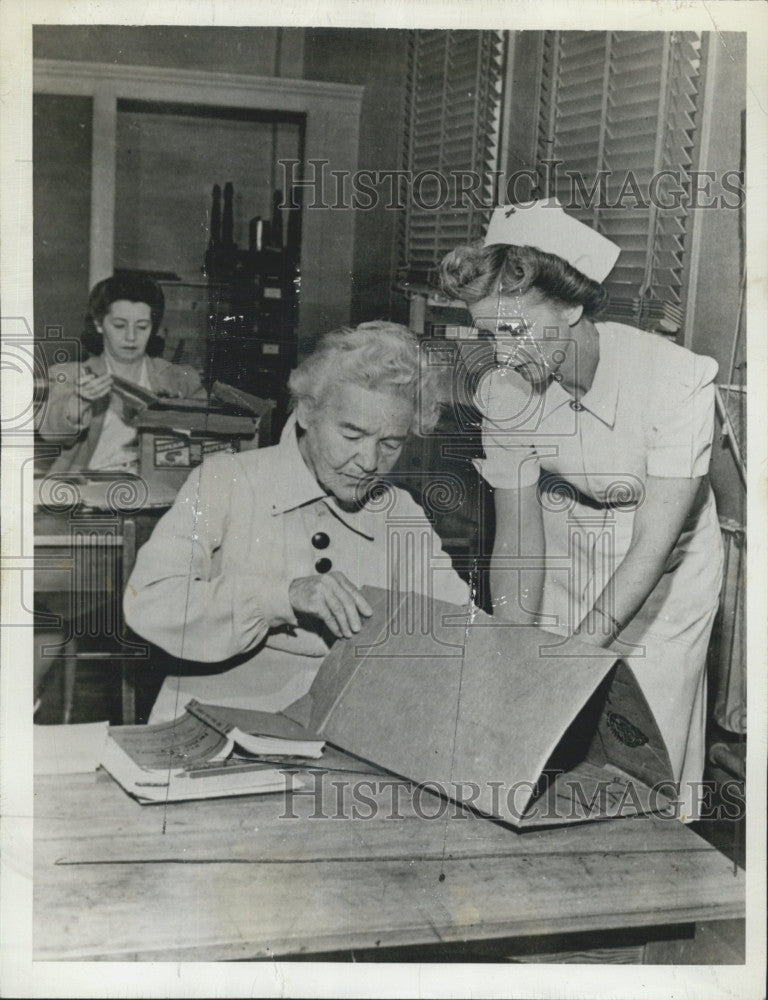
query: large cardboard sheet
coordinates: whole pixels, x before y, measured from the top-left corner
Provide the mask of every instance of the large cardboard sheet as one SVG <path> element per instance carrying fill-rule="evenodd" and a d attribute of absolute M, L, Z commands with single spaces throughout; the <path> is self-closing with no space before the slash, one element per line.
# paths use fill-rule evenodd
<path fill-rule="evenodd" d="M 365 593 L 375 612 L 355 637 L 337 642 L 323 662 L 309 694 L 288 708 L 285 713 L 345 750 L 450 797 L 468 801 L 479 811 L 517 825 L 545 825 L 636 814 L 666 808 L 672 791 L 672 772 L 664 742 L 631 668 L 614 653 L 534 628 L 501 624 L 475 608 L 462 608 L 412 594 L 394 594 L 366 587 Z"/>

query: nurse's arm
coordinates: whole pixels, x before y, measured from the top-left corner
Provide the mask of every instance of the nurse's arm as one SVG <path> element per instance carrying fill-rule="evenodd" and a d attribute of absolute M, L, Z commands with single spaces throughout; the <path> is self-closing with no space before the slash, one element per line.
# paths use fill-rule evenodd
<path fill-rule="evenodd" d="M 700 489 L 704 489 L 704 478 L 662 478 L 649 476 L 646 481 L 646 495 L 635 515 L 632 538 L 627 553 L 608 584 L 580 626 L 582 637 L 602 646 L 609 646 L 637 613 L 662 576 L 669 557 L 680 536 L 685 521 L 695 503 Z"/>
<path fill-rule="evenodd" d="M 494 489 L 496 528 L 490 574 L 491 593 L 494 617 L 517 624 L 537 624 L 544 583 L 545 547 L 542 513 L 536 484 L 516 489 Z M 521 569 L 521 559 L 526 561 Z"/>

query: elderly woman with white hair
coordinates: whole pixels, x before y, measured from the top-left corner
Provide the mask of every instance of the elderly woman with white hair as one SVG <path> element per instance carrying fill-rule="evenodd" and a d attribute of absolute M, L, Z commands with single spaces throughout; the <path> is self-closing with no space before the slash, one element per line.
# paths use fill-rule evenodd
<path fill-rule="evenodd" d="M 407 437 L 415 431 L 428 432 L 435 426 L 439 409 L 433 378 L 420 365 L 418 341 L 404 326 L 374 321 L 321 336 L 314 352 L 292 372 L 289 383 L 296 410 L 278 446 L 239 454 L 213 456 L 193 473 L 139 555 L 125 595 L 126 621 L 142 636 L 185 661 L 185 675 L 166 678 L 150 717 L 151 723 L 175 718 L 191 697 L 222 705 L 277 711 L 307 692 L 333 637 L 351 636 L 372 611 L 360 589 L 366 585 L 415 591 L 458 604 L 469 601 L 469 589 L 452 568 L 422 509 L 403 491 L 381 481 L 394 468 Z M 416 552 L 428 543 L 432 556 L 425 570 L 420 557 L 408 565 L 392 563 L 392 531 L 419 535 Z"/>

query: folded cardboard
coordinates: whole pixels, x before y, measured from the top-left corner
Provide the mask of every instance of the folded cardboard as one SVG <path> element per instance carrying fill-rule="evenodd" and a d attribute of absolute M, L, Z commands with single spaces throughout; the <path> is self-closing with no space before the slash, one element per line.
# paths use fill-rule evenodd
<path fill-rule="evenodd" d="M 469 802 L 478 811 L 518 826 L 551 825 L 667 809 L 673 776 L 666 747 L 631 667 L 614 653 L 534 628 L 501 624 L 474 608 L 463 608 L 408 593 L 401 596 L 367 587 L 365 593 L 375 612 L 355 637 L 337 642 L 325 658 L 308 694 L 287 708 L 284 713 L 345 750 L 446 796 Z"/>

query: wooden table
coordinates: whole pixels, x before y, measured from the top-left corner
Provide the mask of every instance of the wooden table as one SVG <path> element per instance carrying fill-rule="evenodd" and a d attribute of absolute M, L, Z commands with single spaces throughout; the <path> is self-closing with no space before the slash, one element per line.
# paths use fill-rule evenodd
<path fill-rule="evenodd" d="M 39 959 L 231 960 L 320 957 L 392 958 L 394 945 L 411 947 L 396 957 L 441 960 L 459 955 L 484 959 L 560 960 L 598 947 L 598 960 L 676 962 L 664 941 L 692 939 L 692 924 L 744 917 L 744 873 L 678 821 L 656 818 L 594 823 L 520 834 L 493 822 L 448 807 L 443 819 L 425 819 L 416 812 L 409 784 L 379 787 L 374 798 L 381 811 L 373 819 L 350 818 L 353 782 L 370 777 L 327 773 L 322 780 L 322 804 L 329 818 L 311 818 L 321 800 L 315 793 L 264 796 L 142 807 L 133 801 L 104 772 L 37 778 L 35 804 L 34 958 Z M 442 801 L 425 792 L 420 800 L 421 814 L 434 815 Z M 341 781 L 341 818 L 330 818 L 339 811 L 333 781 Z M 357 797 L 359 814 L 373 811 Z M 393 796 L 401 819 L 391 818 Z"/>

